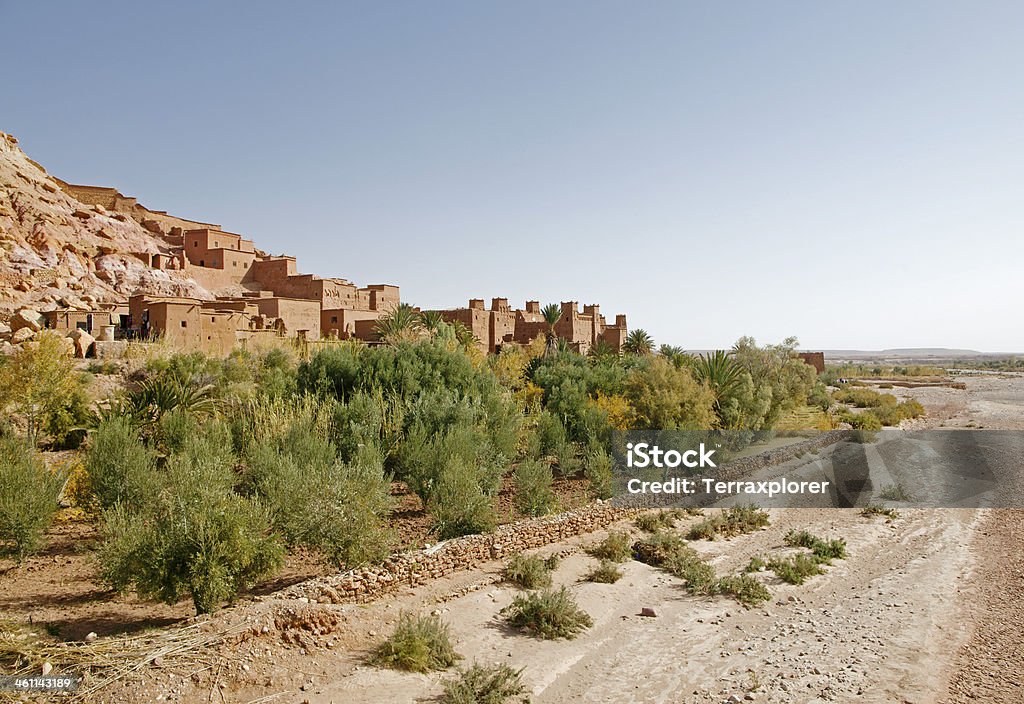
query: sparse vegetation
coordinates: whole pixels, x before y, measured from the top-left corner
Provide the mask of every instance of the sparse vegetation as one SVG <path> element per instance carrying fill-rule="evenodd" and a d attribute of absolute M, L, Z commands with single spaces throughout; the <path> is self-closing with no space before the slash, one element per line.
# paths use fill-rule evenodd
<path fill-rule="evenodd" d="M 769 524 L 769 517 L 766 512 L 753 505 L 731 507 L 716 515 L 691 526 L 686 537 L 691 540 L 713 540 L 718 536 L 726 538 L 755 531 Z"/>
<path fill-rule="evenodd" d="M 422 673 L 446 669 L 454 665 L 461 658 L 455 651 L 452 643 L 448 626 L 438 616 L 415 615 L 404 611 L 399 617 L 397 626 L 389 638 L 377 648 L 371 660 L 373 664 L 384 667 Z"/>
<path fill-rule="evenodd" d="M 890 520 L 899 518 L 899 512 L 895 508 L 887 507 L 877 504 L 870 504 L 862 509 L 861 514 L 865 517 L 883 516 Z"/>
<path fill-rule="evenodd" d="M 503 579 L 526 589 L 536 589 L 550 586 L 552 581 L 552 572 L 557 564 L 557 558 L 545 560 L 535 555 L 517 554 L 510 559 L 503 570 Z"/>
<path fill-rule="evenodd" d="M 613 562 L 609 560 L 601 560 L 597 566 L 584 576 L 585 581 L 610 584 L 617 582 L 623 575 L 621 569 Z"/>
<path fill-rule="evenodd" d="M 767 568 L 775 573 L 779 578 L 788 583 L 797 585 L 803 584 L 809 577 L 823 573 L 819 561 L 813 557 L 804 553 L 800 553 L 789 557 L 775 557 L 768 560 L 766 564 Z"/>
<path fill-rule="evenodd" d="M 663 530 L 668 530 L 674 528 L 675 524 L 675 516 L 670 512 L 664 510 L 640 515 L 634 520 L 634 524 L 640 529 L 646 532 L 653 533 Z"/>
<path fill-rule="evenodd" d="M 558 500 L 552 488 L 553 476 L 550 465 L 542 460 L 524 460 L 517 468 L 514 475 L 515 485 L 515 504 L 517 509 L 521 514 L 529 516 L 541 516 L 552 512 Z"/>
<path fill-rule="evenodd" d="M 593 625 L 593 620 L 587 613 L 581 610 L 569 591 L 564 586 L 556 590 L 548 589 L 517 596 L 509 606 L 502 610 L 509 624 L 544 639 L 573 639 L 585 630 Z"/>
<path fill-rule="evenodd" d="M 771 593 L 760 581 L 749 575 L 744 574 L 740 575 L 729 575 L 719 578 L 715 588 L 716 593 L 728 595 L 747 608 L 752 608 L 771 599 Z"/>
<path fill-rule="evenodd" d="M 800 531 L 790 530 L 784 538 L 785 544 L 791 547 L 801 547 L 810 549 L 816 558 L 829 565 L 832 559 L 846 559 L 846 542 L 842 539 L 824 540 L 806 531 Z"/>
<path fill-rule="evenodd" d="M 700 557 L 699 553 L 675 533 L 660 532 L 637 543 L 634 548 L 638 560 L 663 569 L 683 580 L 684 586 L 692 595 L 729 595 L 745 606 L 749 607 L 770 599 L 770 593 L 760 582 L 748 575 L 718 577 L 713 567 Z"/>
<path fill-rule="evenodd" d="M 912 494 L 900 483 L 894 483 L 883 488 L 880 493 L 880 498 L 887 501 L 902 502 L 908 502 L 913 500 Z"/>
<path fill-rule="evenodd" d="M 616 563 L 620 563 L 633 558 L 633 540 L 626 531 L 612 531 L 604 540 L 588 549 L 588 553 L 594 557 Z"/>
<path fill-rule="evenodd" d="M 0 437 L 0 546 L 5 544 L 19 561 L 39 548 L 44 532 L 51 524 L 58 507 L 58 499 L 64 480 L 64 472 L 50 472 L 32 446 L 16 438 Z"/>
<path fill-rule="evenodd" d="M 459 672 L 459 678 L 446 682 L 444 686 L 444 694 L 441 700 L 442 704 L 503 704 L 522 696 L 526 690 L 521 677 L 522 670 L 516 670 L 504 664 L 484 665 L 475 663 L 468 668 Z M 522 701 L 527 702 L 528 698 L 524 697 Z"/>

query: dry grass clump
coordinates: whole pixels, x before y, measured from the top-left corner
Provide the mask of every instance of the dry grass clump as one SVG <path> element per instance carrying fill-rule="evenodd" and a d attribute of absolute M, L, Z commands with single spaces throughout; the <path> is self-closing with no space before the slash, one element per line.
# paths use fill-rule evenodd
<path fill-rule="evenodd" d="M 527 589 L 535 589 L 550 586 L 552 581 L 552 573 L 558 563 L 558 557 L 554 556 L 544 559 L 534 555 L 517 554 L 510 559 L 503 570 L 503 579 L 508 582 L 516 584 Z"/>
<path fill-rule="evenodd" d="M 401 613 L 395 630 L 389 638 L 376 649 L 371 661 L 375 665 L 396 669 L 424 673 L 434 670 L 442 670 L 452 666 L 460 657 L 455 651 L 450 638 L 449 627 L 437 616 L 426 616 Z"/>
<path fill-rule="evenodd" d="M 633 543 L 632 539 L 626 531 L 613 531 L 603 541 L 589 548 L 587 552 L 592 556 L 600 559 L 618 563 L 631 559 L 633 555 L 632 547 Z"/>
<path fill-rule="evenodd" d="M 585 580 L 591 582 L 612 584 L 618 581 L 623 575 L 622 571 L 618 568 L 614 562 L 607 560 L 601 560 L 599 564 L 584 577 Z"/>
<path fill-rule="evenodd" d="M 783 540 L 789 547 L 801 547 L 810 549 L 817 560 L 824 564 L 831 564 L 832 559 L 845 559 L 847 555 L 846 550 L 846 542 L 842 539 L 825 540 L 805 531 L 790 530 Z"/>
<path fill-rule="evenodd" d="M 884 487 L 880 493 L 880 497 L 884 500 L 898 502 L 908 502 L 913 500 L 912 494 L 900 483 L 895 483 Z"/>
<path fill-rule="evenodd" d="M 899 512 L 894 508 L 885 507 L 878 504 L 871 504 L 862 509 L 861 515 L 865 517 L 883 516 L 891 520 L 899 517 Z"/>
<path fill-rule="evenodd" d="M 522 670 L 516 670 L 505 664 L 485 665 L 475 664 L 459 673 L 459 678 L 445 683 L 441 704 L 504 704 L 510 700 L 523 695 L 526 690 L 521 678 Z M 522 701 L 527 702 L 528 698 L 524 697 Z"/>
<path fill-rule="evenodd" d="M 649 533 L 655 533 L 664 530 L 669 530 L 675 527 L 676 519 L 672 512 L 666 511 L 658 511 L 651 513 L 647 513 L 639 516 L 633 521 L 637 528 Z"/>
<path fill-rule="evenodd" d="M 762 527 L 769 525 L 769 517 L 767 513 L 754 505 L 732 507 L 717 515 L 706 519 L 692 526 L 686 535 L 689 540 L 714 540 L 717 535 L 727 538 L 755 531 Z"/>
<path fill-rule="evenodd" d="M 804 583 L 809 578 L 823 573 L 819 561 L 812 556 L 803 553 L 788 557 L 778 557 L 769 559 L 766 563 L 766 567 L 772 571 L 781 579 L 790 584 L 799 585 Z"/>
<path fill-rule="evenodd" d="M 557 590 L 548 589 L 517 596 L 509 606 L 502 610 L 509 624 L 544 639 L 573 639 L 585 630 L 593 625 L 593 620 L 587 613 L 580 609 L 570 592 L 564 586 Z"/>

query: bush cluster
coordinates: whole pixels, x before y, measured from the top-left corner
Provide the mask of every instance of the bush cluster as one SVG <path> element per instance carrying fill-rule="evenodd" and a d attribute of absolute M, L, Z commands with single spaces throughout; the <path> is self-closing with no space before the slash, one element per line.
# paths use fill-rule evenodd
<path fill-rule="evenodd" d="M 693 540 L 703 539 L 712 540 L 719 536 L 727 538 L 755 531 L 769 524 L 769 517 L 767 513 L 753 505 L 731 507 L 713 517 L 707 518 L 692 526 L 687 533 L 688 539 Z"/>
<path fill-rule="evenodd" d="M 558 561 L 557 555 L 544 559 L 534 555 L 517 554 L 510 559 L 503 570 L 503 579 L 526 589 L 536 589 L 550 586 L 552 581 L 552 572 L 557 567 Z"/>
<path fill-rule="evenodd" d="M 522 670 L 516 670 L 505 664 L 485 665 L 476 663 L 459 673 L 458 679 L 446 682 L 444 686 L 444 694 L 441 699 L 442 704 L 505 704 L 510 700 L 522 696 L 526 690 L 521 678 Z M 529 698 L 523 698 L 524 703 Z"/>
<path fill-rule="evenodd" d="M 39 548 L 45 531 L 51 524 L 58 507 L 58 499 L 65 480 L 63 471 L 49 471 L 33 447 L 16 438 L 0 436 L 0 544 L 5 544 L 19 561 Z"/>
<path fill-rule="evenodd" d="M 678 535 L 670 532 L 658 532 L 633 545 L 638 560 L 663 569 L 683 580 L 683 586 L 693 595 L 729 595 L 748 608 L 770 599 L 770 593 L 764 585 L 749 575 L 735 575 L 717 576 L 714 568 Z"/>
<path fill-rule="evenodd" d="M 371 659 L 372 664 L 384 667 L 422 673 L 449 668 L 460 659 L 453 646 L 448 625 L 441 621 L 440 617 L 435 615 L 418 615 L 404 612 L 399 615 L 397 626 L 391 635 L 375 651 Z"/>
<path fill-rule="evenodd" d="M 585 630 L 593 625 L 593 620 L 587 613 L 581 610 L 569 591 L 563 586 L 556 590 L 548 589 L 517 596 L 510 605 L 501 610 L 509 624 L 544 639 L 573 639 Z"/>
<path fill-rule="evenodd" d="M 613 531 L 600 542 L 588 549 L 589 554 L 599 559 L 619 563 L 627 561 L 633 557 L 633 540 L 626 531 Z"/>

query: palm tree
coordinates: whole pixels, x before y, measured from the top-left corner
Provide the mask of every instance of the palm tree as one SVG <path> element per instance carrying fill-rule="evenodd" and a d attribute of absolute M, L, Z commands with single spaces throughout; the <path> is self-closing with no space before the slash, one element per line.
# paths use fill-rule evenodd
<path fill-rule="evenodd" d="M 401 341 L 415 339 L 419 337 L 423 329 L 419 314 L 409 303 L 400 303 L 397 307 L 379 319 L 376 326 L 376 332 L 381 339 L 390 344 L 395 344 Z"/>
<path fill-rule="evenodd" d="M 612 344 L 605 340 L 599 338 L 590 350 L 589 355 L 596 359 L 606 359 L 617 355 L 616 351 Z"/>
<path fill-rule="evenodd" d="M 445 323 L 444 319 L 440 311 L 423 311 L 418 314 L 418 318 L 421 328 L 427 333 L 432 336 L 437 334 L 437 333 Z"/>
<path fill-rule="evenodd" d="M 546 340 L 545 356 L 554 355 L 557 351 L 557 337 L 555 331 L 555 326 L 560 319 L 562 314 L 561 308 L 553 302 L 544 306 L 541 310 L 541 315 L 548 326 L 548 330 Z"/>
<path fill-rule="evenodd" d="M 623 351 L 630 354 L 637 355 L 648 355 L 652 353 L 654 348 L 654 340 L 644 329 L 638 328 L 633 330 L 629 333 L 623 346 Z"/>
<path fill-rule="evenodd" d="M 699 356 L 694 366 L 694 372 L 697 379 L 707 385 L 715 395 L 715 411 L 720 414 L 722 401 L 726 398 L 738 387 L 742 380 L 743 368 L 730 354 L 723 350 L 717 350 L 712 353 Z"/>
<path fill-rule="evenodd" d="M 685 351 L 680 347 L 667 344 L 662 344 L 657 352 L 675 366 L 679 367 L 685 360 Z"/>
<path fill-rule="evenodd" d="M 454 337 L 461 347 L 468 350 L 474 346 L 480 344 L 480 341 L 469 327 L 460 321 L 455 320 L 450 324 L 453 330 Z"/>

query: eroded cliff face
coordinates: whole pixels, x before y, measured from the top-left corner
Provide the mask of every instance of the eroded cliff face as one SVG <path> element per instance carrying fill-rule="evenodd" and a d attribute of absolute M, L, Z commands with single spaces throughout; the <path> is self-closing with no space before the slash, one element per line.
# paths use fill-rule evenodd
<path fill-rule="evenodd" d="M 0 319 L 25 305 L 42 311 L 60 307 L 90 308 L 100 304 L 122 301 L 137 291 L 155 295 L 212 298 L 212 294 L 181 271 L 153 269 L 145 259 L 155 254 L 171 252 L 178 243 L 157 227 L 145 228 L 133 215 L 109 210 L 98 204 L 88 206 L 63 190 L 60 183 L 24 154 L 14 137 L 0 132 Z"/>

